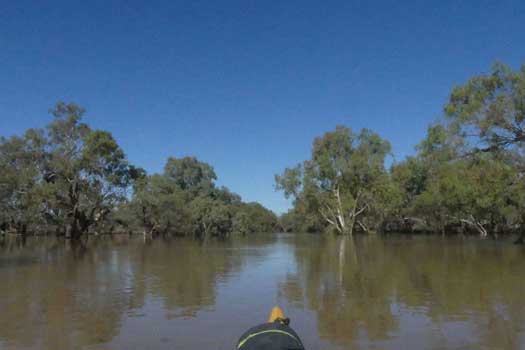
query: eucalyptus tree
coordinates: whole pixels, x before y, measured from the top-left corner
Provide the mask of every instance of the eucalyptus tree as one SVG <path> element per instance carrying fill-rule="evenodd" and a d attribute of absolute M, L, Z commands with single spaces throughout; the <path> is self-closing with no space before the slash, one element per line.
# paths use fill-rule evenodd
<path fill-rule="evenodd" d="M 404 212 L 416 217 L 424 219 L 432 230 L 444 233 L 448 226 L 461 225 L 466 230 L 472 230 L 485 237 L 491 232 L 495 233 L 502 227 L 510 227 L 515 222 L 516 214 L 511 197 L 517 197 L 508 190 L 515 185 L 517 177 L 515 151 L 504 150 L 487 152 L 464 152 L 468 149 L 472 150 L 468 139 L 442 124 L 429 126 L 427 135 L 416 148 L 418 152 L 415 157 L 410 157 L 392 168 L 392 179 L 402 188 Z"/>
<path fill-rule="evenodd" d="M 144 233 L 153 234 L 158 234 L 173 233 L 177 235 L 184 235 L 190 231 L 191 219 L 187 203 L 191 200 L 190 194 L 177 186 L 173 180 L 164 176 L 158 174 L 154 174 L 150 176 L 145 176 L 137 180 L 134 186 L 134 190 L 132 199 L 130 203 L 124 207 L 125 218 L 122 220 L 133 229 L 138 228 L 142 229 Z"/>
<path fill-rule="evenodd" d="M 266 208 L 260 204 L 256 202 L 251 202 L 249 203 L 243 203 L 239 205 L 233 206 L 234 211 L 240 214 L 247 219 L 246 221 L 247 225 L 248 233 L 275 232 L 274 231 L 279 229 L 279 225 L 277 217 L 274 213 Z"/>
<path fill-rule="evenodd" d="M 131 201 L 121 207 L 116 218 L 132 231 L 138 229 L 145 233 L 158 234 L 192 235 L 197 238 L 218 237 L 225 237 L 233 232 L 242 234 L 272 231 L 277 227 L 277 218 L 272 212 L 257 203 L 244 203 L 239 195 L 224 187 L 217 188 L 214 182 L 217 177 L 212 166 L 193 157 L 176 158 L 170 157 L 167 161 L 162 174 L 144 175 L 134 183 Z"/>
<path fill-rule="evenodd" d="M 383 202 L 379 198 L 390 192 L 388 176 L 384 166 L 385 158 L 390 153 L 390 143 L 368 129 L 363 129 L 357 135 L 349 128 L 342 126 L 337 126 L 335 130 L 315 139 L 313 143 L 311 158 L 293 168 L 286 168 L 282 175 L 275 176 L 277 190 L 283 190 L 286 197 L 293 197 L 297 205 L 304 201 L 309 209 L 318 213 L 328 225 L 338 233 L 351 235 L 356 224 L 364 230 L 369 230 L 364 220 L 366 216 L 381 210 Z"/>
<path fill-rule="evenodd" d="M 391 173 L 392 181 L 397 185 L 400 192 L 401 198 L 400 208 L 402 212 L 401 215 L 410 215 L 415 198 L 426 190 L 429 175 L 429 171 L 428 167 L 419 156 L 409 156 L 403 161 L 393 165 L 391 168 Z"/>
<path fill-rule="evenodd" d="M 519 148 L 523 153 L 525 145 L 525 64 L 517 71 L 512 71 L 508 66 L 498 63 L 494 65 L 491 73 L 471 78 L 468 82 L 453 89 L 448 103 L 445 107 L 445 114 L 451 130 L 455 134 L 463 138 L 466 147 L 473 151 L 491 152 L 511 148 Z"/>
<path fill-rule="evenodd" d="M 84 114 L 84 109 L 74 104 L 58 103 L 52 111 L 55 119 L 47 128 L 48 141 L 47 150 L 49 154 L 49 159 L 45 165 L 46 170 L 45 175 L 49 196 L 50 209 L 49 213 L 55 221 L 64 227 L 66 236 L 74 238 L 87 231 L 93 226 L 104 221 L 107 215 L 115 208 L 117 204 L 125 199 L 126 191 L 131 182 L 134 172 L 128 163 L 122 150 L 109 132 L 98 130 L 93 130 L 86 124 L 81 121 Z"/>
<path fill-rule="evenodd" d="M 493 67 L 492 72 L 473 77 L 467 82 L 454 88 L 445 107 L 445 125 L 449 134 L 449 140 L 456 145 L 456 162 L 468 162 L 468 170 L 461 176 L 466 186 L 470 186 L 475 197 L 471 206 L 479 214 L 470 216 L 468 223 L 477 228 L 483 236 L 487 234 L 485 227 L 489 227 L 494 231 L 497 221 L 505 221 L 508 228 L 516 224 L 525 224 L 523 218 L 516 214 L 522 210 L 525 204 L 520 196 L 525 173 L 524 161 L 525 151 L 525 65 L 515 72 L 504 64 L 497 63 Z M 477 217 L 485 217 L 480 220 L 474 218 Z"/>
<path fill-rule="evenodd" d="M 199 161 L 196 157 L 185 157 L 181 158 L 169 157 L 164 168 L 164 176 L 165 176 L 173 180 L 175 184 L 183 190 L 189 191 L 196 195 L 200 194 L 205 195 L 209 195 L 215 188 L 215 184 L 214 182 L 217 178 L 213 167 L 207 163 Z"/>
<path fill-rule="evenodd" d="M 73 238 L 104 222 L 108 214 L 121 202 L 125 199 L 127 189 L 137 169 L 129 165 L 123 152 L 109 132 L 92 129 L 81 121 L 84 114 L 84 109 L 74 104 L 67 104 L 59 102 L 51 111 L 55 119 L 43 130 L 29 129 L 23 137 L 14 137 L 0 141 L 0 194 L 3 220 L 17 227 L 16 231 L 25 231 L 28 224 L 40 230 L 54 230 L 67 236 Z"/>
<path fill-rule="evenodd" d="M 230 206 L 206 196 L 197 196 L 190 204 L 190 209 L 193 227 L 192 231 L 194 236 L 198 238 L 207 238 L 212 236 L 227 237 L 232 231 L 232 219 L 233 213 Z"/>
<path fill-rule="evenodd" d="M 463 224 L 468 229 L 474 230 L 482 236 L 487 236 L 490 231 L 494 232 L 497 227 L 507 223 L 510 208 L 508 199 L 509 195 L 508 187 L 512 184 L 514 173 L 512 168 L 505 163 L 489 159 L 484 159 L 474 163 L 463 160 L 443 164 L 433 173 L 425 190 L 414 199 L 414 207 L 416 212 L 427 219 L 428 224 L 434 227 L 436 231 L 444 233 L 447 225 L 456 224 Z"/>
<path fill-rule="evenodd" d="M 7 231 L 13 231 L 24 234 L 28 233 L 28 229 L 34 229 L 36 225 L 42 225 L 44 221 L 42 215 L 44 209 L 42 188 L 39 184 L 42 180 L 41 166 L 45 155 L 43 151 L 45 142 L 41 131 L 29 129 L 23 137 L 14 136 L 8 139 L 0 138 L 0 230 Z"/>
<path fill-rule="evenodd" d="M 249 215 L 246 212 L 242 211 L 238 211 L 233 215 L 232 222 L 232 233 L 236 234 L 245 235 L 251 233 L 251 229 L 250 228 L 251 224 Z"/>

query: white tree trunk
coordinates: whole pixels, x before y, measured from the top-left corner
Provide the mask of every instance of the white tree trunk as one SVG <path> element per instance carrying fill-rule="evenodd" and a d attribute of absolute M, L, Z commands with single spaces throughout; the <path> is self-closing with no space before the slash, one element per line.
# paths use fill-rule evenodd
<path fill-rule="evenodd" d="M 465 219 L 461 219 L 460 221 L 468 224 L 475 228 L 479 233 L 481 237 L 485 237 L 484 238 L 488 236 L 488 232 L 481 222 L 476 220 L 472 215 L 471 216 L 470 220 Z"/>

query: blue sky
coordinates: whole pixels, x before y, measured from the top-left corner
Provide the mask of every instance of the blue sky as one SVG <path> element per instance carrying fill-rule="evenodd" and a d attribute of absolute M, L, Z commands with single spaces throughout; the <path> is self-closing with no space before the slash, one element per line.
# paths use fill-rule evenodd
<path fill-rule="evenodd" d="M 152 172 L 161 171 L 167 157 L 193 155 L 213 165 L 219 177 L 219 183 L 238 193 L 247 201 L 258 201 L 279 213 L 291 205 L 273 187 L 273 175 L 307 158 L 313 138 L 341 124 L 357 129 L 368 127 L 391 141 L 397 161 L 403 159 L 424 135 L 427 125 L 439 117 L 450 89 L 473 75 L 489 71 L 493 61 L 500 60 L 516 68 L 525 61 L 525 1 L 284 1 L 49 1 L 4 1 L 0 9 L 0 136 L 12 136 L 32 127 L 42 127 L 52 119 L 47 110 L 57 101 L 75 102 L 87 108 L 86 120 L 92 127 L 110 130 L 133 162 Z"/>

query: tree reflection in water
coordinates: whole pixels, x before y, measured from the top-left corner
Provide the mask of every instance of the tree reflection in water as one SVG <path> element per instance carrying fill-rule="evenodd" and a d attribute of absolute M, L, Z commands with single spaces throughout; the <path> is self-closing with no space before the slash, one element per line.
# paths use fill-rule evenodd
<path fill-rule="evenodd" d="M 153 349 L 230 348 L 242 331 L 260 321 L 274 302 L 279 302 L 289 313 L 297 330 L 310 348 L 470 348 L 513 349 L 525 346 L 525 251 L 520 247 L 488 240 L 393 236 L 358 236 L 353 239 L 329 236 L 303 235 L 259 235 L 227 241 L 196 241 L 184 239 L 148 239 L 120 236 L 91 238 L 79 244 L 48 238 L 0 239 L 0 349 L 68 349 L 85 347 L 91 349 L 114 349 L 149 348 Z"/>
<path fill-rule="evenodd" d="M 454 239 L 443 242 L 433 237 L 419 237 L 411 239 L 401 237 L 387 238 L 370 236 L 351 238 L 313 238 L 318 242 L 309 248 L 300 243 L 300 237 L 295 245 L 294 253 L 298 268 L 296 274 L 291 274 L 281 285 L 280 293 L 296 307 L 304 305 L 317 314 L 320 337 L 335 345 L 367 348 L 372 345 L 391 347 L 419 344 L 425 347 L 453 347 L 458 344 L 480 348 L 517 348 L 524 345 L 525 317 L 525 251 L 509 245 L 465 239 Z M 415 339 L 403 339 L 403 334 Z"/>
<path fill-rule="evenodd" d="M 217 282 L 226 280 L 241 269 L 247 256 L 259 255 L 259 251 L 244 250 L 242 241 L 202 241 L 165 239 L 147 240 L 122 235 L 93 238 L 78 242 L 49 238 L 3 239 L 0 248 L 0 279 L 2 283 L 0 290 L 0 349 L 4 343 L 7 348 L 68 349 L 107 343 L 120 333 L 124 316 L 141 317 L 148 301 L 161 303 L 167 319 L 181 317 L 195 317 L 197 311 L 212 308 L 215 304 Z M 256 239 L 255 244 L 260 247 L 275 243 L 276 236 L 266 236 Z"/>

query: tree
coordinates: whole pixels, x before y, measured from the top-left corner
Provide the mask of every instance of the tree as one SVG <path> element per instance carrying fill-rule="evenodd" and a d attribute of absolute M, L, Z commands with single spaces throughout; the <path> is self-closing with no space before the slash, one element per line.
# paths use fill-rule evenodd
<path fill-rule="evenodd" d="M 129 224 L 133 227 L 141 227 L 144 233 L 153 234 L 160 233 L 164 234 L 169 233 L 173 233 L 177 235 L 186 235 L 191 229 L 190 212 L 187 205 L 190 199 L 189 193 L 179 188 L 174 181 L 162 175 L 154 174 L 154 175 L 140 179 L 135 184 L 132 200 L 125 211 L 129 213 L 123 221 Z"/>
<path fill-rule="evenodd" d="M 231 192 L 228 188 L 223 186 L 224 187 L 218 188 L 214 188 L 211 192 L 210 194 L 212 198 L 227 204 L 234 205 L 240 205 L 242 202 L 241 198 L 238 194 Z"/>
<path fill-rule="evenodd" d="M 449 102 L 445 107 L 445 114 L 449 122 L 452 131 L 463 139 L 467 148 L 474 152 L 480 151 L 484 152 L 495 151 L 515 147 L 520 148 L 522 152 L 525 145 L 525 65 L 518 71 L 512 71 L 508 66 L 498 63 L 493 66 L 491 74 L 473 77 L 465 84 L 454 88 L 451 94 Z"/>
<path fill-rule="evenodd" d="M 450 224 L 461 223 L 474 230 L 484 237 L 491 231 L 496 233 L 497 227 L 509 223 L 511 208 L 509 200 L 509 188 L 513 183 L 515 175 L 512 167 L 500 161 L 485 157 L 474 162 L 463 160 L 443 164 L 433 173 L 425 190 L 415 198 L 415 208 L 418 213 L 429 219 L 429 224 L 437 225 L 438 230 L 444 233 L 445 227 Z"/>
<path fill-rule="evenodd" d="M 250 223 L 250 219 L 248 214 L 246 212 L 242 211 L 238 211 L 234 214 L 232 222 L 232 232 L 237 234 L 244 235 L 251 233 Z"/>
<path fill-rule="evenodd" d="M 190 204 L 190 208 L 192 219 L 194 236 L 200 238 L 206 238 L 212 236 L 217 236 L 226 237 L 231 231 L 232 225 L 231 221 L 232 215 L 230 208 L 225 204 L 218 201 L 214 200 L 209 197 L 199 196 L 194 199 Z"/>
<path fill-rule="evenodd" d="M 124 153 L 109 132 L 90 129 L 88 125 L 81 122 L 84 112 L 82 108 L 74 104 L 58 103 L 52 111 L 55 119 L 47 128 L 48 142 L 46 148 L 48 156 L 43 166 L 45 182 L 44 186 L 46 193 L 47 216 L 56 224 L 63 227 L 67 237 L 76 238 L 97 224 L 102 223 L 109 213 L 115 208 L 117 204 L 125 199 L 125 192 L 131 181 L 133 172 L 125 157 Z"/>
<path fill-rule="evenodd" d="M 43 221 L 42 213 L 44 209 L 42 202 L 42 190 L 39 184 L 41 177 L 40 166 L 44 157 L 43 149 L 45 141 L 41 132 L 31 129 L 22 137 L 15 136 L 9 139 L 0 138 L 0 230 L 12 230 L 22 234 L 26 234 L 30 226 L 41 225 Z"/>
<path fill-rule="evenodd" d="M 194 195 L 203 194 L 210 194 L 215 187 L 214 182 L 217 178 L 213 168 L 209 164 L 199 161 L 194 157 L 189 157 L 179 158 L 169 157 L 164 169 L 164 175 L 174 181 L 177 186 L 178 186 L 183 190 L 191 191 Z"/>
<path fill-rule="evenodd" d="M 415 198 L 423 192 L 426 188 L 429 174 L 429 170 L 425 163 L 418 157 L 408 156 L 403 162 L 393 165 L 391 171 L 392 181 L 399 186 L 402 198 L 401 200 L 400 207 L 405 213 L 403 214 L 408 214 Z"/>
<path fill-rule="evenodd" d="M 194 235 L 201 237 L 230 235 L 235 217 L 235 229 L 250 232 L 271 231 L 278 225 L 274 213 L 255 203 L 244 203 L 239 195 L 231 192 L 227 187 L 215 187 L 216 175 L 212 166 L 193 157 L 168 158 L 163 174 L 147 175 L 145 171 L 129 164 L 123 151 L 109 132 L 101 130 L 94 130 L 82 121 L 85 111 L 77 105 L 59 102 L 51 111 L 55 119 L 43 130 L 28 130 L 23 137 L 0 138 L 0 232 L 12 231 L 24 234 L 28 232 L 53 233 L 77 239 L 82 233 L 97 232 L 113 232 L 115 228 L 154 234 Z"/>
<path fill-rule="evenodd" d="M 508 158 L 515 158 L 510 166 L 515 170 L 514 179 L 509 187 L 515 190 L 506 197 L 509 205 L 505 205 L 504 210 L 513 220 L 523 226 L 523 218 L 519 219 L 520 215 L 515 215 L 523 206 L 523 200 L 519 196 L 525 170 L 523 162 L 525 151 L 525 64 L 517 71 L 513 71 L 507 66 L 496 62 L 491 73 L 474 77 L 464 84 L 453 89 L 448 103 L 445 107 L 445 115 L 451 135 L 458 137 L 463 148 L 463 155 L 472 157 L 480 153 L 488 153 L 492 157 L 505 161 L 509 166 Z M 525 238 L 525 232 L 522 228 L 523 235 Z"/>
<path fill-rule="evenodd" d="M 118 220 L 133 230 L 137 228 L 143 229 L 145 233 L 155 233 L 185 235 L 192 235 L 197 238 L 218 237 L 225 237 L 233 232 L 242 234 L 273 231 L 277 225 L 277 218 L 273 213 L 257 203 L 244 203 L 239 195 L 235 194 L 225 187 L 217 188 L 213 182 L 216 177 L 214 170 L 211 166 L 196 159 L 188 157 L 180 159 L 170 157 L 167 162 L 164 173 L 141 178 L 134 184 L 134 191 L 131 202 L 121 207 L 118 214 Z"/>
<path fill-rule="evenodd" d="M 247 225 L 248 233 L 256 233 L 273 232 L 277 229 L 278 223 L 276 215 L 271 211 L 267 209 L 260 204 L 255 202 L 249 203 L 243 203 L 240 205 L 233 207 L 233 210 L 238 213 L 243 214 L 243 216 L 247 218 Z"/>
<path fill-rule="evenodd" d="M 275 177 L 278 190 L 283 190 L 285 196 L 294 198 L 296 205 L 301 202 L 306 202 L 309 209 L 318 212 L 325 222 L 341 234 L 352 234 L 355 224 L 359 225 L 363 230 L 368 231 L 364 217 L 373 213 L 378 209 L 377 204 L 382 202 L 377 198 L 388 192 L 388 175 L 384 166 L 385 157 L 390 153 L 390 144 L 378 135 L 364 128 L 358 135 L 350 129 L 339 125 L 334 132 L 329 132 L 314 140 L 311 158 L 294 168 L 286 169 L 283 174 Z"/>

